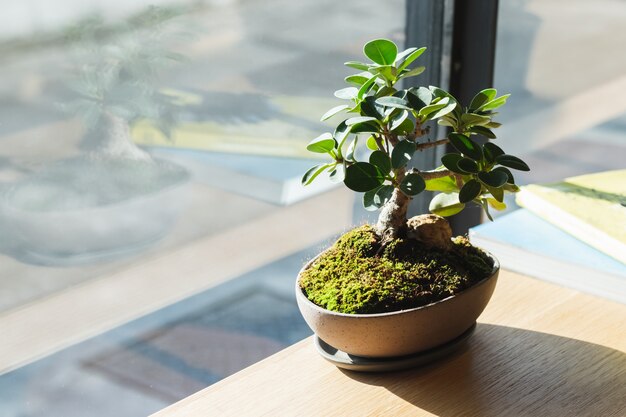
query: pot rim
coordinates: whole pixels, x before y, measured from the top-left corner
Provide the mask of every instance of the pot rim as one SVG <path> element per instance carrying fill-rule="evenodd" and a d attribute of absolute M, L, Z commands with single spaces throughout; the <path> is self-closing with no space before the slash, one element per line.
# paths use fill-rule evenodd
<path fill-rule="evenodd" d="M 497 258 L 487 251 L 479 247 L 493 262 L 493 268 L 491 272 L 488 276 L 460 292 L 437 301 L 421 306 L 409 309 L 399 310 L 381 313 L 354 313 L 356 314 L 336 312 L 326 309 L 314 303 L 307 298 L 299 284 L 302 272 L 311 266 L 325 251 L 321 252 L 302 267 L 298 274 L 298 277 L 295 284 L 297 297 L 310 307 L 320 312 L 341 317 L 369 318 L 386 317 L 401 314 L 408 314 L 419 310 L 423 310 L 445 302 L 457 297 L 473 289 L 481 286 L 496 276 L 500 269 L 500 264 Z"/>

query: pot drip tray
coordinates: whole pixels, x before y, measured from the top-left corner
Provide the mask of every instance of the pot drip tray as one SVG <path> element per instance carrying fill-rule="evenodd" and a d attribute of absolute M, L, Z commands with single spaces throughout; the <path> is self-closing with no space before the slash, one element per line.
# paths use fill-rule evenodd
<path fill-rule="evenodd" d="M 316 348 L 323 358 L 340 368 L 354 371 L 365 372 L 384 372 L 401 370 L 405 370 L 410 368 L 429 364 L 452 353 L 460 347 L 466 341 L 476 328 L 476 323 L 456 338 L 444 344 L 437 347 L 410 355 L 395 357 L 387 357 L 381 358 L 365 357 L 348 354 L 333 347 L 318 337 L 314 335 L 314 342 Z"/>

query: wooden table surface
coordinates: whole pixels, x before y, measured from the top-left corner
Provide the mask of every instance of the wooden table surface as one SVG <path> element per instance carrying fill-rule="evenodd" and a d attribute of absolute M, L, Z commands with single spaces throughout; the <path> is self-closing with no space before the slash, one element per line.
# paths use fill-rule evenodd
<path fill-rule="evenodd" d="M 422 368 L 383 374 L 366 374 L 341 370 L 319 357 L 310 337 L 278 353 L 155 414 L 159 417 L 254 416 L 440 416 L 594 416 L 626 416 L 626 306 L 502 270 L 494 297 L 480 319 L 476 330 L 465 347 L 449 357 Z"/>

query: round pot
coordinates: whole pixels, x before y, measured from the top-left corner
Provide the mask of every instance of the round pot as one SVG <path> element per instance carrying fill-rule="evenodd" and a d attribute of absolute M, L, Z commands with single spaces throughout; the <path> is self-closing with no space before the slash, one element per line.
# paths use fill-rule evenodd
<path fill-rule="evenodd" d="M 495 288 L 500 267 L 498 261 L 488 253 L 495 265 L 491 274 L 471 287 L 457 294 L 427 305 L 411 309 L 377 314 L 348 314 L 329 311 L 308 300 L 300 287 L 299 282 L 302 271 L 310 267 L 317 257 L 305 265 L 300 272 L 296 284 L 296 297 L 299 308 L 306 322 L 318 337 L 331 346 L 349 354 L 366 357 L 394 357 L 418 353 L 444 344 L 456 338 L 470 328 L 485 308 Z"/>

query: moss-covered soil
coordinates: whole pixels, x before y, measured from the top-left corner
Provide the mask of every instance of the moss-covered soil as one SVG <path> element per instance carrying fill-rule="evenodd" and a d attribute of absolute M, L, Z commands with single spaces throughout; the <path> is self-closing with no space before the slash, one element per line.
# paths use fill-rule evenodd
<path fill-rule="evenodd" d="M 397 239 L 387 243 L 382 249 L 379 239 L 371 226 L 365 225 L 352 230 L 344 235 L 315 261 L 301 276 L 300 285 L 309 299 L 316 304 L 329 310 L 345 313 L 379 313 L 412 308 L 428 304 L 459 292 L 488 276 L 492 272 L 493 262 L 483 252 L 472 246 L 466 238 L 456 237 L 451 251 L 446 251 L 427 247 L 414 239 Z"/>

